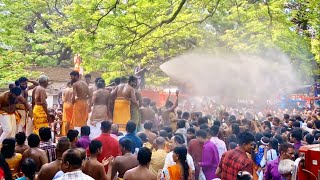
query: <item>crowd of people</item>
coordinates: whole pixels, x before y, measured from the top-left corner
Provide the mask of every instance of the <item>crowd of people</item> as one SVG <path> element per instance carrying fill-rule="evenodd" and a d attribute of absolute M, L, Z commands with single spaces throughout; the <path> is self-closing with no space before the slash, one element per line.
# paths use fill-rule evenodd
<path fill-rule="evenodd" d="M 46 89 L 50 78 L 42 76 L 36 81 L 31 81 L 24 77 L 9 85 L 9 90 L 0 95 L 0 123 L 2 131 L 0 138 L 1 147 L 0 162 L 0 179 L 28 179 L 50 180 L 77 179 L 108 179 L 149 180 L 153 179 L 170 180 L 210 180 L 214 179 L 231 180 L 288 180 L 292 178 L 297 167 L 294 162 L 299 156 L 299 148 L 303 145 L 320 144 L 320 113 L 317 109 L 301 110 L 271 110 L 256 113 L 251 109 L 219 106 L 215 104 L 208 104 L 197 110 L 183 106 L 179 102 L 179 92 L 175 92 L 175 98 L 172 102 L 170 93 L 163 107 L 158 107 L 153 100 L 142 96 L 135 76 L 116 78 L 108 86 L 102 78 L 97 78 L 92 87 L 90 74 L 85 76 L 84 82 L 77 71 L 70 72 L 71 80 L 63 91 L 62 96 L 61 113 L 56 113 L 48 109 Z M 32 102 L 28 104 L 28 93 L 32 91 Z M 61 122 L 61 129 L 57 132 L 57 126 Z"/>

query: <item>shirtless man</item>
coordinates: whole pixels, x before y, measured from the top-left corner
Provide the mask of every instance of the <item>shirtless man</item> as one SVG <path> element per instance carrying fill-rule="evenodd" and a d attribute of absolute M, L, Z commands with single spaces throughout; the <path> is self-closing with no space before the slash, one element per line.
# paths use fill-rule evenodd
<path fill-rule="evenodd" d="M 151 100 L 148 98 L 143 98 L 142 103 L 142 107 L 140 107 L 141 121 L 141 126 L 143 126 L 143 124 L 144 124 L 146 120 L 154 121 L 155 115 L 155 113 L 150 107 Z"/>
<path fill-rule="evenodd" d="M 80 76 L 78 71 L 72 71 L 70 74 L 71 80 L 73 84 L 73 94 L 72 98 L 73 108 L 73 114 L 70 126 L 70 128 L 74 128 L 73 127 L 79 131 L 82 126 L 85 126 L 88 118 L 89 107 L 88 106 L 88 102 L 87 102 L 90 97 L 89 88 L 87 83 L 79 79 Z"/>
<path fill-rule="evenodd" d="M 144 131 L 142 131 L 138 133 L 137 134 L 138 137 L 140 133 L 142 133 L 146 134 L 146 135 L 148 138 L 149 143 L 152 144 L 153 144 L 154 141 L 157 137 L 158 136 L 151 131 L 153 125 L 152 121 L 148 120 L 146 122 L 145 120 L 144 127 Z"/>
<path fill-rule="evenodd" d="M 37 171 L 38 173 L 40 169 L 44 164 L 48 163 L 48 160 L 47 155 L 45 151 L 39 148 L 38 147 L 40 143 L 40 139 L 38 135 L 34 134 L 30 134 L 27 140 L 28 140 L 28 144 L 30 147 L 29 149 L 25 150 L 22 157 L 22 161 L 27 158 L 31 158 L 32 159 L 36 162 L 37 166 L 36 172 Z"/>
<path fill-rule="evenodd" d="M 119 173 L 118 176 L 119 178 L 123 178 L 124 175 L 127 170 L 128 172 L 128 170 L 138 166 L 139 164 L 137 160 L 137 156 L 131 153 L 132 145 L 133 147 L 133 142 L 132 140 L 127 138 L 124 138 L 119 141 L 119 142 L 122 154 L 122 156 L 117 156 L 112 163 L 112 179 L 115 177 L 117 172 Z"/>
<path fill-rule="evenodd" d="M 48 122 L 47 120 L 49 116 L 49 112 L 48 112 L 46 99 L 47 99 L 46 89 L 48 85 L 48 81 L 49 81 L 48 77 L 44 75 L 41 75 L 39 78 L 39 83 L 40 85 L 35 88 L 32 93 L 32 97 L 33 115 L 33 125 L 34 125 L 33 129 L 33 133 L 39 134 L 39 129 L 42 127 L 49 127 Z"/>
<path fill-rule="evenodd" d="M 68 81 L 67 86 L 63 91 L 62 95 L 63 107 L 63 113 L 62 122 L 63 120 L 61 135 L 64 137 L 70 128 L 70 123 L 72 119 L 73 111 L 73 106 L 72 102 L 73 92 L 72 83 Z"/>
<path fill-rule="evenodd" d="M 155 174 L 149 169 L 149 165 L 151 160 L 151 155 L 152 155 L 151 151 L 147 148 L 145 147 L 143 147 L 139 149 L 138 155 L 137 157 L 139 164 L 138 166 L 125 172 L 123 180 L 156 180 L 157 178 Z"/>
<path fill-rule="evenodd" d="M 97 84 L 97 88 L 98 88 L 93 94 L 92 100 L 93 104 L 92 113 L 90 119 L 90 125 L 91 132 L 90 137 L 93 139 L 99 136 L 101 133 L 100 129 L 102 121 L 109 120 L 109 116 L 108 105 L 109 101 L 110 93 L 109 91 L 105 89 L 105 84 L 104 80 L 101 79 Z"/>
<path fill-rule="evenodd" d="M 130 107 L 130 103 L 137 105 L 138 105 L 136 98 L 134 86 L 135 87 L 137 83 L 137 78 L 133 77 L 135 76 L 130 76 L 129 79 L 128 83 L 124 84 L 122 83 L 115 88 L 112 92 L 111 95 L 115 97 L 116 97 L 114 104 L 113 123 L 118 124 L 120 128 L 120 131 L 124 131 L 127 123 L 131 118 Z"/>
<path fill-rule="evenodd" d="M 139 110 L 142 104 L 142 94 L 140 90 L 139 90 L 137 85 L 135 83 L 134 85 L 135 93 L 137 104 L 138 105 L 134 104 L 131 104 L 130 106 L 131 116 L 131 120 L 133 120 L 137 125 L 137 130 L 143 129 L 143 126 L 141 126 L 141 117 L 140 110 Z"/>
<path fill-rule="evenodd" d="M 169 94 L 167 99 L 166 102 L 165 106 L 162 109 L 161 107 L 162 115 L 162 119 L 164 126 L 171 126 L 173 130 L 174 133 L 176 129 L 177 120 L 174 111 L 175 109 L 178 105 L 178 101 L 179 91 L 176 91 L 176 100 L 174 104 L 169 100 L 170 98 L 171 93 L 169 90 Z"/>
<path fill-rule="evenodd" d="M 86 162 L 82 168 L 83 173 L 84 173 L 90 176 L 96 180 L 107 180 L 107 175 L 105 171 L 104 165 L 97 160 L 97 156 L 102 153 L 102 143 L 98 140 L 92 140 L 89 146 L 90 155 L 90 159 L 86 161 Z"/>
<path fill-rule="evenodd" d="M 56 149 L 56 155 L 57 159 L 54 161 L 48 164 L 44 164 L 41 168 L 39 172 L 38 177 L 37 179 L 46 180 L 52 180 L 54 176 L 57 172 L 61 170 L 61 167 L 62 155 L 66 150 L 70 149 L 70 142 L 68 138 L 66 137 L 63 137 L 59 138 Z"/>
<path fill-rule="evenodd" d="M 16 128 L 15 109 L 15 105 L 17 98 L 21 93 L 21 89 L 18 87 L 14 87 L 9 90 L 1 94 L 0 95 L 0 124 L 3 130 L 3 132 L 0 137 L 0 143 L 1 145 L 4 139 L 10 137 L 14 137 L 16 132 Z"/>

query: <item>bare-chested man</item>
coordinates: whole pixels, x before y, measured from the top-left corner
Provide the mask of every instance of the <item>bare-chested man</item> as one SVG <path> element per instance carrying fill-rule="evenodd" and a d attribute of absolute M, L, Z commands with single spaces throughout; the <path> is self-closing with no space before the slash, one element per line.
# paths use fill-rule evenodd
<path fill-rule="evenodd" d="M 48 164 L 44 164 L 41 168 L 38 175 L 37 179 L 46 180 L 52 180 L 56 173 L 61 170 L 61 167 L 62 155 L 66 150 L 70 149 L 70 142 L 68 138 L 66 137 L 63 137 L 59 138 L 56 149 L 56 155 L 57 159 L 54 161 Z"/>
<path fill-rule="evenodd" d="M 112 164 L 112 178 L 114 178 L 115 177 L 118 172 L 118 177 L 122 179 L 126 171 L 133 168 L 138 166 L 139 164 L 137 160 L 137 156 L 131 153 L 131 149 L 133 148 L 133 142 L 132 140 L 127 138 L 124 138 L 119 141 L 119 142 L 122 154 L 122 156 L 117 156 L 114 160 Z"/>
<path fill-rule="evenodd" d="M 137 83 L 137 78 L 133 77 L 135 76 L 130 76 L 127 84 L 121 84 L 116 87 L 112 92 L 111 94 L 116 97 L 114 104 L 113 123 L 118 124 L 120 128 L 120 131 L 124 131 L 127 123 L 131 118 L 130 107 L 130 103 L 132 103 L 138 105 L 136 98 L 134 86 L 135 87 Z"/>
<path fill-rule="evenodd" d="M 157 135 L 151 131 L 153 126 L 153 125 L 152 121 L 149 120 L 145 121 L 144 128 L 144 130 L 138 133 L 137 134 L 138 137 L 140 133 L 142 133 L 146 134 L 147 137 L 150 144 L 153 144 L 153 142 L 157 137 Z"/>
<path fill-rule="evenodd" d="M 136 123 L 137 127 L 137 131 L 138 131 L 142 128 L 144 128 L 140 126 L 141 122 L 141 119 L 140 110 L 139 110 L 142 104 L 142 96 L 141 92 L 138 88 L 136 84 L 135 83 L 133 87 L 135 88 L 135 93 L 137 104 L 132 104 L 130 105 L 131 113 L 131 120 L 132 120 Z"/>
<path fill-rule="evenodd" d="M 151 160 L 151 155 L 152 155 L 151 151 L 147 148 L 145 147 L 143 147 L 139 149 L 138 155 L 137 157 L 139 164 L 138 166 L 125 172 L 123 180 L 156 180 L 157 178 L 155 174 L 149 169 L 149 165 Z"/>
<path fill-rule="evenodd" d="M 33 115 L 33 125 L 34 125 L 33 129 L 33 133 L 38 134 L 39 134 L 39 129 L 42 127 L 49 127 L 48 120 L 49 112 L 48 112 L 46 99 L 47 99 L 46 89 L 48 85 L 48 81 L 49 81 L 48 77 L 44 75 L 41 75 L 39 78 L 39 83 L 40 85 L 36 87 L 33 91 L 32 95 Z"/>
<path fill-rule="evenodd" d="M 174 104 L 169 100 L 170 98 L 171 93 L 169 90 L 169 94 L 167 99 L 166 102 L 165 106 L 161 109 L 162 113 L 161 115 L 162 117 L 163 124 L 166 126 L 171 126 L 173 130 L 174 133 L 176 129 L 177 121 L 176 116 L 174 111 L 175 109 L 178 105 L 178 101 L 179 91 L 176 91 L 176 100 Z"/>
<path fill-rule="evenodd" d="M 73 111 L 73 105 L 72 100 L 73 94 L 73 90 L 71 81 L 67 83 L 67 87 L 63 90 L 62 96 L 63 106 L 63 115 L 62 120 L 63 122 L 61 131 L 61 135 L 64 136 L 65 136 L 70 128 L 70 123 L 72 119 Z"/>
<path fill-rule="evenodd" d="M 150 105 L 151 101 L 149 98 L 143 98 L 142 101 L 142 107 L 140 107 L 141 121 L 141 126 L 143 126 L 143 124 L 144 124 L 146 120 L 154 121 L 155 117 L 155 112 L 151 109 Z"/>
<path fill-rule="evenodd" d="M 105 171 L 104 165 L 97 160 L 97 156 L 102 153 L 102 143 L 98 140 L 92 140 L 89 146 L 90 155 L 90 159 L 87 161 L 86 162 L 82 168 L 83 173 L 84 173 L 90 176 L 96 180 L 107 180 L 107 175 Z"/>
<path fill-rule="evenodd" d="M 45 151 L 39 148 L 38 147 L 40 143 L 40 139 L 38 135 L 34 134 L 30 134 L 27 140 L 28 140 L 28 144 L 30 147 L 29 149 L 25 150 L 22 157 L 22 161 L 27 158 L 31 158 L 32 159 L 36 162 L 37 166 L 36 172 L 37 171 L 38 173 L 40 169 L 44 164 L 48 163 L 48 160 L 47 155 Z"/>
<path fill-rule="evenodd" d="M 109 102 L 110 93 L 109 91 L 105 89 L 105 82 L 102 78 L 97 84 L 97 88 L 98 88 L 93 94 L 92 100 L 93 104 L 92 113 L 90 119 L 90 128 L 91 130 L 90 137 L 93 139 L 99 136 L 101 133 L 100 129 L 102 121 L 109 120 L 108 104 Z"/>
<path fill-rule="evenodd" d="M 9 90 L 1 94 L 0 95 L 0 124 L 3 130 L 3 132 L 0 137 L 0 143 L 1 145 L 4 139 L 10 137 L 14 137 L 16 132 L 16 128 L 15 109 L 15 105 L 17 98 L 21 93 L 21 89 L 18 87 L 14 87 Z"/>
<path fill-rule="evenodd" d="M 79 72 L 73 70 L 70 74 L 72 83 L 73 83 L 73 94 L 72 98 L 73 106 L 73 114 L 70 126 L 70 128 L 73 128 L 78 129 L 79 132 L 82 126 L 85 126 L 88 119 L 89 106 L 88 105 L 88 100 L 90 97 L 88 84 L 80 79 L 79 76 L 80 78 Z"/>

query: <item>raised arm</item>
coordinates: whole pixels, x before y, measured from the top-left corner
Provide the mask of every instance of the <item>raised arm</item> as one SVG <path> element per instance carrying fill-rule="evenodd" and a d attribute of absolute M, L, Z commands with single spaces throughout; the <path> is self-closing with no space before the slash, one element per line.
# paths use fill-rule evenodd
<path fill-rule="evenodd" d="M 34 88 L 39 85 L 40 85 L 39 82 L 31 80 L 28 80 L 29 83 L 32 83 L 32 85 L 28 87 L 29 90 Z"/>
<path fill-rule="evenodd" d="M 179 97 L 178 99 L 179 95 L 179 91 L 177 89 L 176 94 L 176 100 L 172 107 L 166 110 L 169 111 L 173 111 L 178 105 L 178 101 Z"/>

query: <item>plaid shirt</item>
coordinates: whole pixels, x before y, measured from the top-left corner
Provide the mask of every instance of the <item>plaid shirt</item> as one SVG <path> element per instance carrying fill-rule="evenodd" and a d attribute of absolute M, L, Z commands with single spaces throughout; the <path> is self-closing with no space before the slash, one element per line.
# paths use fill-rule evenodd
<path fill-rule="evenodd" d="M 75 171 L 69 172 L 68 172 L 61 176 L 60 178 L 56 179 L 57 180 L 94 180 L 93 178 L 85 174 L 80 170 Z"/>
<path fill-rule="evenodd" d="M 56 146 L 53 142 L 49 141 L 50 142 L 40 142 L 40 144 L 39 148 L 45 151 L 47 155 L 49 163 L 56 160 Z"/>
<path fill-rule="evenodd" d="M 238 147 L 236 149 L 225 152 L 222 156 L 219 166 L 221 170 L 221 180 L 233 180 L 237 179 L 237 175 L 239 171 L 246 171 L 250 173 L 251 175 L 253 172 L 253 164 L 252 160 L 248 158 L 247 154 Z"/>

